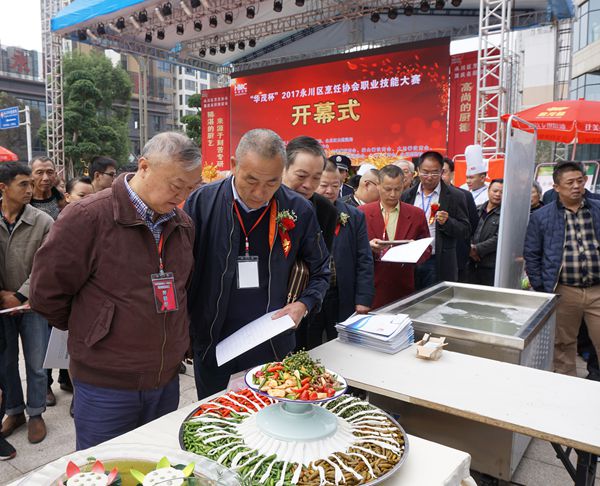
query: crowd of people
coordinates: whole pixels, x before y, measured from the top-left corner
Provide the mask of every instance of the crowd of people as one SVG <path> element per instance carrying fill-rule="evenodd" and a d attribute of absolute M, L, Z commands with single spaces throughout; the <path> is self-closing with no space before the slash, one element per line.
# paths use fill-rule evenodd
<path fill-rule="evenodd" d="M 107 157 L 93 158 L 87 175 L 67 181 L 62 193 L 53 161 L 43 156 L 28 163 L 0 163 L 1 218 L 0 223 L 0 308 L 9 311 L 0 317 L 0 384 L 3 421 L 0 442 L 0 459 L 14 458 L 15 451 L 5 438 L 26 424 L 30 443 L 45 440 L 44 410 L 55 403 L 52 370 L 44 370 L 43 363 L 51 327 L 68 331 L 69 370 L 58 370 L 59 388 L 74 393 L 71 409 L 74 418 L 77 450 L 94 446 L 177 409 L 179 401 L 179 374 L 184 356 L 193 357 L 195 381 L 199 400 L 226 388 L 231 375 L 267 361 L 279 360 L 295 349 L 310 349 L 336 337 L 335 325 L 355 313 L 363 314 L 444 280 L 493 285 L 503 187 L 502 178 L 486 182 L 487 169 L 480 153 L 468 167 L 466 188 L 454 187 L 454 163 L 433 150 L 424 153 L 414 162 L 399 160 L 381 168 L 363 167 L 350 180 L 351 160 L 345 155 L 327 156 L 318 140 L 304 135 L 285 143 L 274 131 L 256 128 L 243 135 L 231 160 L 231 175 L 212 184 L 203 184 L 200 149 L 183 134 L 168 132 L 156 135 L 144 146 L 135 171 L 120 173 L 117 162 Z M 532 213 L 526 244 L 525 259 L 531 286 L 536 290 L 559 293 L 555 369 L 573 375 L 578 325 L 584 318 L 596 350 L 600 349 L 600 325 L 595 314 L 600 280 L 600 204 L 584 192 L 585 175 L 578 163 L 558 166 L 554 174 L 556 201 L 543 202 L 538 186 L 532 187 Z M 274 311 L 273 319 L 288 315 L 296 326 L 219 366 L 216 357 L 216 345 L 257 318 Z M 400 240 L 412 240 L 433 237 L 433 241 L 416 265 L 384 262 L 381 257 Z M 19 374 L 19 338 L 25 359 L 27 391 L 24 397 Z"/>

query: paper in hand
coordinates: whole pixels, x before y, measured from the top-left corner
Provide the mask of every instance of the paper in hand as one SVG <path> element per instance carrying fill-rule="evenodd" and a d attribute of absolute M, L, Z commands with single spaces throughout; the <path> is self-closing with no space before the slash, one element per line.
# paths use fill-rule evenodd
<path fill-rule="evenodd" d="M 433 238 L 429 237 L 410 242 L 404 245 L 395 246 L 390 249 L 382 256 L 381 260 L 384 262 L 407 263 L 416 263 L 421 257 L 433 240 Z"/>
<path fill-rule="evenodd" d="M 216 345 L 216 357 L 218 366 L 220 366 L 262 343 L 295 326 L 293 319 L 288 314 L 278 319 L 272 319 L 272 316 L 278 311 L 274 311 L 262 316 L 246 325 Z"/>

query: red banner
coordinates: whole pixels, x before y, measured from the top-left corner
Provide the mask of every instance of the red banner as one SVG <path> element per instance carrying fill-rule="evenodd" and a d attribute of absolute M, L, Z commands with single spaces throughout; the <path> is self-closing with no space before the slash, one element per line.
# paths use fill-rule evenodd
<path fill-rule="evenodd" d="M 464 154 L 465 147 L 474 143 L 476 120 L 477 73 L 477 51 L 473 51 L 451 56 L 450 93 L 448 143 L 448 156 L 452 158 L 458 154 Z"/>
<path fill-rule="evenodd" d="M 230 169 L 230 88 L 222 88 L 203 90 L 202 93 L 201 110 L 202 116 L 202 145 L 203 167 L 209 166 L 215 166 L 218 171 L 226 171 Z"/>
<path fill-rule="evenodd" d="M 232 80 L 232 148 L 236 145 L 243 134 L 253 128 L 263 127 L 273 129 L 286 141 L 300 135 L 308 135 L 319 139 L 329 153 L 345 153 L 358 162 L 378 152 L 391 155 L 416 156 L 429 148 L 445 151 L 449 60 L 449 44 L 446 42 L 398 51 L 340 60 L 314 65 L 284 69 L 279 71 L 245 76 Z"/>

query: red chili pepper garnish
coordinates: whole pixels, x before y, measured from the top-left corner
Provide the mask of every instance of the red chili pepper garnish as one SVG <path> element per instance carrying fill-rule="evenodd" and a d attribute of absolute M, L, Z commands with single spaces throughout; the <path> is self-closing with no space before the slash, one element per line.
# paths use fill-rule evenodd
<path fill-rule="evenodd" d="M 277 364 L 267 369 L 267 372 L 272 373 L 279 371 L 284 369 L 284 368 L 281 364 Z"/>

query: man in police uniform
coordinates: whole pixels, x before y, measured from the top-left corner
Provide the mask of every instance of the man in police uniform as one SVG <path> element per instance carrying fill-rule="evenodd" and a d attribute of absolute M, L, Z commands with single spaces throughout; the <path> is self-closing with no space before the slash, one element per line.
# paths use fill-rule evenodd
<path fill-rule="evenodd" d="M 354 193 L 354 189 L 349 185 L 345 182 L 348 180 L 350 167 L 351 167 L 351 162 L 350 158 L 344 155 L 334 155 L 329 157 L 329 161 L 333 162 L 337 167 L 339 171 L 340 175 L 341 183 L 340 193 L 339 197 L 342 198 L 350 196 Z"/>

